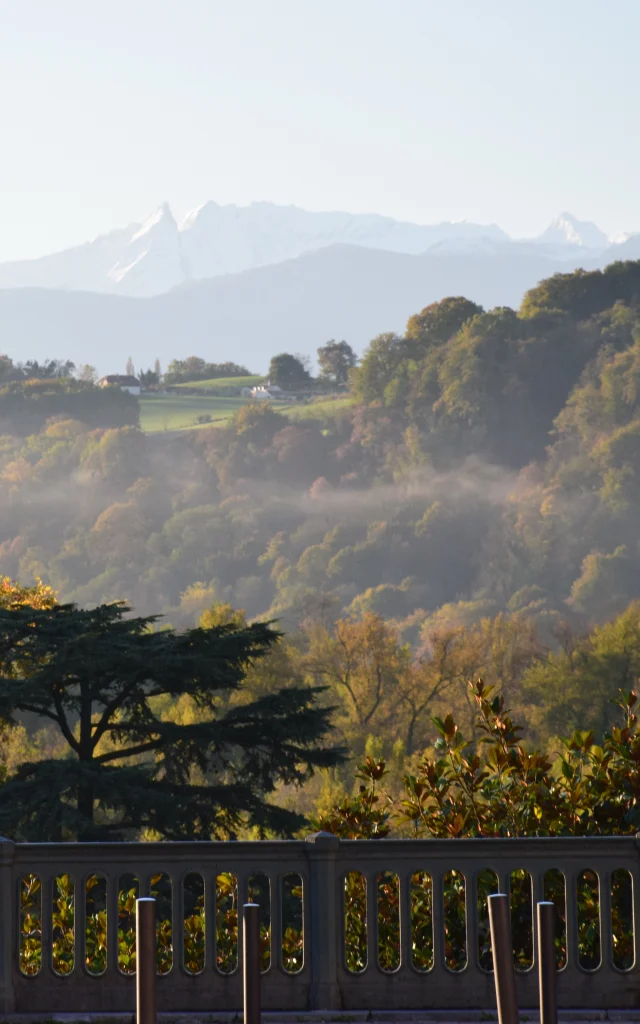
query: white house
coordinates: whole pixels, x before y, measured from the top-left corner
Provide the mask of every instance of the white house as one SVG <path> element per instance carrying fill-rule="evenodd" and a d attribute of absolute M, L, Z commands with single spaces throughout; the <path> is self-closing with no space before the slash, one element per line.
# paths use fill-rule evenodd
<path fill-rule="evenodd" d="M 133 395 L 139 396 L 141 392 L 141 386 L 140 382 L 136 377 L 129 375 L 123 375 L 113 374 L 99 378 L 96 382 L 96 386 L 102 387 L 115 386 Z"/>
<path fill-rule="evenodd" d="M 278 398 L 282 397 L 282 389 L 276 385 L 260 385 L 251 389 L 250 393 L 252 398 L 260 400 L 264 400 Z"/>

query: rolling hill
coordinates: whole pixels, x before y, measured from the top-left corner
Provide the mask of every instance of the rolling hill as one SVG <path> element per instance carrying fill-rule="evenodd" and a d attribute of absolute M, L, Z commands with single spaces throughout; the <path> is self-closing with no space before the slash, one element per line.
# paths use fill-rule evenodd
<path fill-rule="evenodd" d="M 265 373 L 272 354 L 285 350 L 313 355 L 317 347 L 331 338 L 345 338 L 358 352 L 380 331 L 401 331 L 410 315 L 427 304 L 448 295 L 464 295 L 488 308 L 497 305 L 518 306 L 525 291 L 537 280 L 587 263 L 577 255 L 574 263 L 523 253 L 447 252 L 413 255 L 337 244 L 276 264 L 181 286 L 162 295 L 146 298 L 98 294 L 89 292 L 23 288 L 0 290 L 0 350 L 16 360 L 61 357 L 95 365 L 100 373 L 123 372 L 128 355 L 138 368 L 152 365 L 156 356 L 165 367 L 168 361 L 195 353 L 211 361 L 233 360 L 248 366 L 253 373 Z"/>

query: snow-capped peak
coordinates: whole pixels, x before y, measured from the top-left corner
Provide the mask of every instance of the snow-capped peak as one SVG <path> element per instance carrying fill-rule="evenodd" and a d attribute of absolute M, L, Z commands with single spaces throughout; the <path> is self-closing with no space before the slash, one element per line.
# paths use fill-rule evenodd
<path fill-rule="evenodd" d="M 215 213 L 220 210 L 219 204 L 212 200 L 208 200 L 187 213 L 180 223 L 179 228 L 180 231 L 187 231 L 193 227 L 199 220 Z"/>
<path fill-rule="evenodd" d="M 160 205 L 139 227 L 118 259 L 107 271 L 107 279 L 120 289 L 124 285 L 128 293 L 143 296 L 165 291 L 183 282 L 186 276 L 178 227 L 167 202 Z"/>
<path fill-rule="evenodd" d="M 411 223 L 376 214 L 354 214 L 342 211 L 310 212 L 295 206 L 262 201 L 243 205 L 217 203 L 211 199 L 189 213 L 178 226 L 168 202 L 163 203 L 141 223 L 128 225 L 78 247 L 38 259 L 0 265 L 0 289 L 30 287 L 60 288 L 142 296 L 158 295 L 180 284 L 280 263 L 323 248 L 344 245 L 415 255 L 429 252 L 431 257 L 464 255 L 479 259 L 508 255 L 531 256 L 568 264 L 613 258 L 632 258 L 640 249 L 640 235 L 610 239 L 592 222 L 581 221 L 566 211 L 560 214 L 539 238 L 512 240 L 496 223 L 481 225 L 465 219 L 428 224 Z"/>
<path fill-rule="evenodd" d="M 568 212 L 563 212 L 553 220 L 547 229 L 536 241 L 546 244 L 579 246 L 590 249 L 602 249 L 609 244 L 609 238 L 591 221 L 581 221 Z"/>
<path fill-rule="evenodd" d="M 173 232 L 177 232 L 178 227 L 168 202 L 165 201 L 142 223 L 137 231 L 131 238 L 132 243 L 159 227 L 166 228 Z"/>

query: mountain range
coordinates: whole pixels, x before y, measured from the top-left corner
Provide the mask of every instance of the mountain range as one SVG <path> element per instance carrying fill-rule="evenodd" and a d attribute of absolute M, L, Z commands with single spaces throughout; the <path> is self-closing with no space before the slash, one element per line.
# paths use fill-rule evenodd
<path fill-rule="evenodd" d="M 178 224 L 167 202 L 161 205 L 146 221 L 113 231 L 83 245 L 36 259 L 0 264 L 0 288 L 41 287 L 143 297 L 156 296 L 183 284 L 276 264 L 325 247 L 342 244 L 406 254 L 441 253 L 521 254 L 543 256 L 560 262 L 591 258 L 620 249 L 620 242 L 613 242 L 595 225 L 563 212 L 537 239 L 513 240 L 498 226 L 451 221 L 434 225 L 416 225 L 381 216 L 332 212 L 320 213 L 263 202 L 243 207 L 206 202 Z"/>
<path fill-rule="evenodd" d="M 234 361 L 264 373 L 273 354 L 284 350 L 314 355 L 317 347 L 331 338 L 345 339 L 359 352 L 379 332 L 402 331 L 410 314 L 447 295 L 464 295 L 488 308 L 497 305 L 518 306 L 526 290 L 553 273 L 601 267 L 618 259 L 640 259 L 640 234 L 612 241 L 593 224 L 562 213 L 537 240 L 511 240 L 499 227 L 460 223 L 420 226 L 373 215 L 319 214 L 263 203 L 241 208 L 208 203 L 178 225 L 166 204 L 143 224 L 112 232 L 85 245 L 36 260 L 0 264 L 0 350 L 16 360 L 62 358 L 95 365 L 100 373 L 122 372 L 130 355 L 139 369 L 196 353 L 212 362 Z"/>

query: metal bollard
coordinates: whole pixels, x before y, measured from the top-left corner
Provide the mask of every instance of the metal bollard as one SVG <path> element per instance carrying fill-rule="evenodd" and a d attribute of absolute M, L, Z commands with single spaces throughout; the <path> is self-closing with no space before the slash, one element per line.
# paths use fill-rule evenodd
<path fill-rule="evenodd" d="M 499 1024 L 519 1024 L 519 1017 L 516 992 L 511 931 L 509 897 L 504 894 L 495 894 L 488 897 L 489 916 L 496 996 Z"/>
<path fill-rule="evenodd" d="M 244 1007 L 244 1024 L 261 1024 L 261 974 L 259 905 L 252 903 L 243 905 L 243 985 Z"/>
<path fill-rule="evenodd" d="M 136 902 L 136 1002 L 137 1024 L 157 1024 L 157 1006 L 156 993 L 157 973 L 156 900 L 152 898 L 138 898 Z"/>
<path fill-rule="evenodd" d="M 544 901 L 537 904 L 537 941 L 539 985 L 540 1024 L 557 1024 L 557 975 L 555 941 L 555 905 L 551 902 Z"/>

